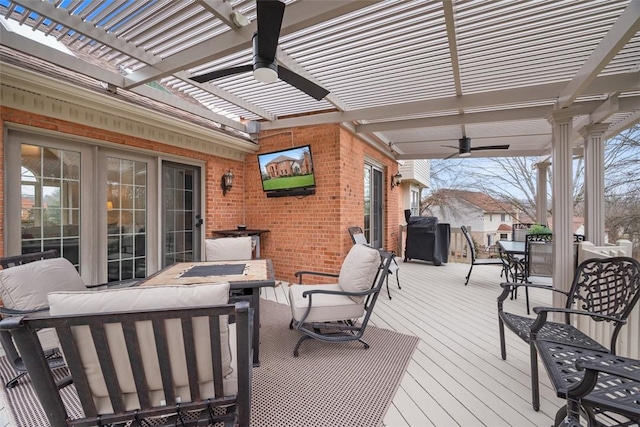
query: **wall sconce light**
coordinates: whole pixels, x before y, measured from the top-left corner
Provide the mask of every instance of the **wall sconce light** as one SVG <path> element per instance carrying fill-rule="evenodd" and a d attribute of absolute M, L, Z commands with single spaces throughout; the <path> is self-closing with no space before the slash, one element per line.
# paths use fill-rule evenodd
<path fill-rule="evenodd" d="M 392 189 L 395 187 L 399 186 L 401 182 L 402 176 L 398 171 L 396 174 L 391 177 L 391 187 Z"/>
<path fill-rule="evenodd" d="M 221 185 L 222 191 L 223 189 L 223 195 L 227 195 L 225 194 L 232 189 L 234 176 L 231 171 L 230 169 L 229 171 L 222 176 Z"/>

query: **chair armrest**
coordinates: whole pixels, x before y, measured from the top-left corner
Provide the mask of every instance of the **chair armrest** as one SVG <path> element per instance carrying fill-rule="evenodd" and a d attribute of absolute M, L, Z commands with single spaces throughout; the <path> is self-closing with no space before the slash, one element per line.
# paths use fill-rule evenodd
<path fill-rule="evenodd" d="M 18 316 L 22 316 L 34 313 L 44 312 L 46 313 L 49 309 L 48 307 L 40 309 L 34 310 L 22 310 L 12 309 L 4 307 L 0 307 L 0 316 L 9 316 L 13 317 Z"/>
<path fill-rule="evenodd" d="M 85 287 L 88 289 L 98 289 L 103 290 L 101 289 L 121 288 L 135 286 L 143 279 L 123 279 L 125 280 L 88 285 Z"/>
<path fill-rule="evenodd" d="M 340 274 L 330 273 L 321 272 L 309 271 L 299 271 L 294 273 L 294 276 L 299 278 L 299 284 L 302 284 L 302 279 L 303 275 L 313 275 L 318 276 L 329 277 L 338 278 Z"/>
<path fill-rule="evenodd" d="M 331 290 L 315 289 L 305 291 L 301 294 L 305 299 L 308 295 L 310 296 L 313 294 L 330 294 L 335 295 L 356 296 L 365 296 L 375 292 L 375 289 L 371 289 L 364 291 L 353 292 L 345 291 Z"/>
<path fill-rule="evenodd" d="M 534 307 L 533 310 L 538 316 L 534 323 L 532 324 L 531 329 L 532 338 L 534 338 L 538 331 L 543 327 L 546 322 L 547 317 L 547 313 L 562 313 L 566 315 L 568 325 L 569 316 L 572 314 L 592 317 L 608 321 L 612 321 L 620 323 L 624 325 L 628 322 L 625 320 L 606 315 L 580 310 L 555 307 Z"/>
<path fill-rule="evenodd" d="M 504 282 L 500 284 L 503 289 L 501 294 L 498 297 L 498 303 L 505 301 L 507 297 L 511 292 L 519 287 L 532 288 L 537 288 L 547 290 L 554 292 L 560 293 L 568 297 L 568 292 L 563 291 L 555 288 L 549 287 L 548 285 L 544 285 L 529 283 L 522 283 Z"/>
<path fill-rule="evenodd" d="M 597 372 L 601 372 L 635 381 L 640 383 L 640 370 L 634 370 L 625 368 L 625 364 L 605 364 L 601 362 L 596 362 L 583 360 L 579 360 L 575 362 L 578 370 L 589 370 Z M 637 361 L 640 365 L 640 361 Z"/>
<path fill-rule="evenodd" d="M 567 399 L 578 400 L 588 395 L 594 389 L 598 382 L 599 374 L 601 372 L 614 376 L 627 379 L 640 384 L 640 371 L 635 369 L 628 369 L 628 361 L 632 364 L 640 363 L 640 361 L 616 357 L 619 363 L 611 363 L 605 364 L 601 361 L 597 362 L 585 360 L 576 360 L 575 365 L 578 370 L 585 370 L 582 380 L 570 386 L 567 390 Z M 631 388 L 635 384 L 630 384 Z"/>

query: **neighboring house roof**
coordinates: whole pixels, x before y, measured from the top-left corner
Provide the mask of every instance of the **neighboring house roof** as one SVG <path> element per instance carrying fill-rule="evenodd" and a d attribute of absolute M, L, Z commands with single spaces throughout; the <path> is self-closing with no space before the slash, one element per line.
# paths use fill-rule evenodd
<path fill-rule="evenodd" d="M 508 203 L 501 202 L 495 199 L 486 193 L 463 190 L 446 189 L 442 189 L 437 191 L 431 196 L 439 200 L 446 201 L 447 198 L 459 198 L 479 208 L 485 212 L 492 213 L 515 213 L 516 209 Z"/>
<path fill-rule="evenodd" d="M 573 217 L 572 224 L 572 232 L 575 233 L 583 226 L 585 222 L 583 217 Z M 548 226 L 552 231 L 553 229 L 553 225 L 552 218 L 549 218 L 549 222 Z"/>
<path fill-rule="evenodd" d="M 512 230 L 512 226 L 503 223 L 498 227 L 497 231 L 504 231 L 511 232 Z"/>

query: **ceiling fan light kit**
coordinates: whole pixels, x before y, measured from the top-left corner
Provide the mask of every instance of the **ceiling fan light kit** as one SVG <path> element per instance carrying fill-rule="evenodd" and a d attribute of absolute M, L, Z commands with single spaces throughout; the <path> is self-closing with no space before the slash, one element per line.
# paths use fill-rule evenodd
<path fill-rule="evenodd" d="M 253 59 L 253 75 L 256 80 L 265 83 L 271 83 L 278 80 L 278 72 L 275 60 L 270 61 L 257 55 L 259 51 L 258 36 L 257 32 L 253 37 L 253 50 L 254 54 Z"/>
<path fill-rule="evenodd" d="M 471 146 L 471 141 L 469 137 L 465 136 L 463 136 L 459 141 L 459 152 L 460 156 L 467 157 L 465 156 L 470 156 Z"/>

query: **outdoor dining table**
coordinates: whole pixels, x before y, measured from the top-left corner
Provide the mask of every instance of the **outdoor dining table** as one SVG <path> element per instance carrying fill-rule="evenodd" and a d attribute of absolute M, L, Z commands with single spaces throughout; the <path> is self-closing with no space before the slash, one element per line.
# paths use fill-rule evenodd
<path fill-rule="evenodd" d="M 264 287 L 275 286 L 273 265 L 271 259 L 253 259 L 237 261 L 210 261 L 177 263 L 167 267 L 149 277 L 140 283 L 139 286 L 151 286 L 171 284 L 181 284 L 186 285 L 202 283 L 229 282 L 231 291 L 243 291 L 243 296 L 233 296 L 233 299 L 248 299 L 253 309 L 253 366 L 259 366 L 260 314 L 260 289 Z"/>
<path fill-rule="evenodd" d="M 526 251 L 526 246 L 524 241 L 502 240 L 497 241 L 503 252 L 509 255 L 519 255 L 524 256 Z"/>
<path fill-rule="evenodd" d="M 515 262 L 509 262 L 509 266 L 513 265 L 514 271 L 512 275 L 514 278 L 518 278 L 519 270 L 518 272 L 519 266 L 525 255 L 526 251 L 526 245 L 524 241 L 504 240 L 500 240 L 497 242 L 501 249 L 500 251 Z"/>

